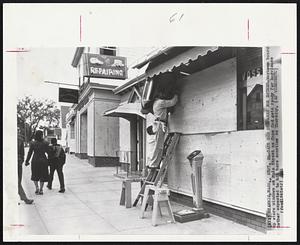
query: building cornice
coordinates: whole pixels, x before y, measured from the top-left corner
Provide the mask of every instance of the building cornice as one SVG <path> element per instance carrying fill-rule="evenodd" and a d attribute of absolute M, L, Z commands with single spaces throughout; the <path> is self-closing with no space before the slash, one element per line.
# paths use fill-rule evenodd
<path fill-rule="evenodd" d="M 95 89 L 112 91 L 118 86 L 114 85 L 101 84 L 93 83 L 88 83 L 81 93 L 80 96 L 79 101 L 80 101 L 89 94 L 89 92 L 93 89 Z"/>

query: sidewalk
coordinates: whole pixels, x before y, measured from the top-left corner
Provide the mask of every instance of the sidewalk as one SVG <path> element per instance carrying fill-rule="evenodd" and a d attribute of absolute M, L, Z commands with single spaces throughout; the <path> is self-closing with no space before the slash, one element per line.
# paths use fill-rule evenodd
<path fill-rule="evenodd" d="M 66 188 L 66 193 L 58 193 L 59 187 L 58 178 L 55 172 L 53 185 L 53 189 L 49 190 L 44 186 L 44 195 L 34 195 L 35 188 L 33 183 L 30 179 L 30 167 L 23 167 L 23 186 L 28 197 L 34 199 L 34 205 L 27 205 L 22 202 L 18 207 L 21 226 L 15 228 L 16 235 L 20 236 L 29 235 L 70 235 L 74 234 L 89 235 L 117 235 L 124 234 L 153 235 L 157 234 L 164 235 L 174 234 L 181 235 L 263 235 L 261 233 L 244 226 L 214 215 L 206 219 L 185 223 L 166 223 L 164 219 L 161 224 L 155 227 L 151 225 L 151 212 L 148 208 L 144 219 L 139 219 L 140 209 L 140 203 L 137 207 L 127 208 L 119 205 L 121 186 L 121 180 L 113 176 L 115 172 L 115 168 L 106 167 L 96 168 L 88 164 L 87 160 L 81 160 L 72 155 L 67 154 L 67 160 L 64 169 Z M 132 199 L 134 200 L 140 188 L 139 183 L 132 183 Z M 185 209 L 187 207 L 171 202 L 173 211 Z M 166 213 L 165 209 L 162 213 Z"/>

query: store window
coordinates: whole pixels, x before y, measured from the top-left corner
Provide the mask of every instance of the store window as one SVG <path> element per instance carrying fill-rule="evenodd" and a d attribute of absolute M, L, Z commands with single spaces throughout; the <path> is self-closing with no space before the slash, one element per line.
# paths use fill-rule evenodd
<path fill-rule="evenodd" d="M 103 47 L 101 48 L 100 49 L 100 53 L 101 55 L 105 55 L 116 56 L 116 47 Z"/>
<path fill-rule="evenodd" d="M 146 80 L 143 90 L 141 101 L 142 107 L 145 111 L 144 111 L 147 115 L 147 112 L 150 112 L 151 110 L 153 100 L 154 88 L 154 83 L 152 79 L 150 80 Z"/>
<path fill-rule="evenodd" d="M 238 85 L 237 110 L 238 126 L 238 130 L 247 130 L 262 129 L 264 128 L 263 115 L 263 83 L 262 56 L 262 48 L 254 48 L 238 48 L 237 53 L 237 81 Z"/>
<path fill-rule="evenodd" d="M 54 130 L 50 129 L 48 129 L 47 132 L 47 136 L 54 136 L 55 134 L 54 135 Z"/>
<path fill-rule="evenodd" d="M 70 124 L 70 137 L 71 139 L 75 139 L 75 129 L 74 124 Z"/>

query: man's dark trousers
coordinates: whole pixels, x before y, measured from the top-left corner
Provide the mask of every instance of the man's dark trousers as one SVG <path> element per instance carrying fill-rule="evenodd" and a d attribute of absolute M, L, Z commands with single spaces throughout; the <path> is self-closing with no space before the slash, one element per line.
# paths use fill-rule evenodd
<path fill-rule="evenodd" d="M 49 187 L 52 188 L 52 185 L 55 169 L 57 172 L 60 184 L 60 189 L 64 189 L 65 188 L 64 183 L 63 166 L 64 165 L 56 162 L 52 162 L 50 165 L 50 174 L 48 184 Z"/>

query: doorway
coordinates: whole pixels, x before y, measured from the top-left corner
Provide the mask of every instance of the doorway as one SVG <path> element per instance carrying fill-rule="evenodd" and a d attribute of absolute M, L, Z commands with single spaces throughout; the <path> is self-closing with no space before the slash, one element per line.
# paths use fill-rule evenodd
<path fill-rule="evenodd" d="M 145 127 L 146 122 L 145 119 L 141 118 L 142 117 L 137 116 L 137 165 L 138 171 L 142 172 L 144 170 L 145 166 L 146 163 L 144 161 L 146 160 L 145 155 L 146 134 L 145 136 L 146 129 L 146 125 Z"/>
<path fill-rule="evenodd" d="M 130 121 L 130 125 L 131 131 L 130 133 L 131 137 L 131 150 L 132 154 L 131 163 L 131 171 L 136 171 L 141 172 L 144 170 L 145 166 L 145 143 L 146 145 L 145 138 L 146 127 L 145 129 L 146 122 L 145 119 L 137 115 L 134 119 Z"/>

